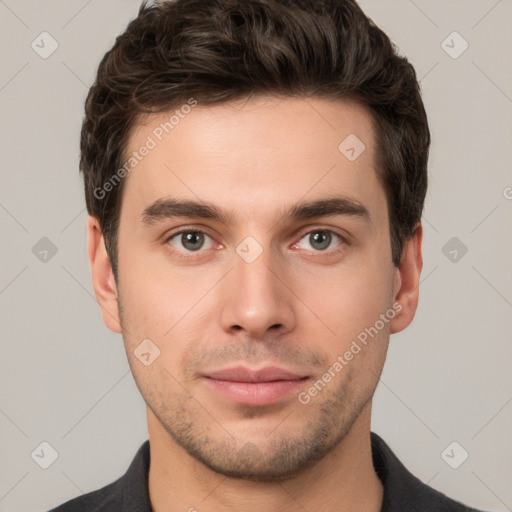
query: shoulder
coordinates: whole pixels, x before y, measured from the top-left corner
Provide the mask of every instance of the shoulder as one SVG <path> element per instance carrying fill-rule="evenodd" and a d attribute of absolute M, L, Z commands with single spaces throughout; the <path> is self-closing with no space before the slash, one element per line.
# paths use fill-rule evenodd
<path fill-rule="evenodd" d="M 53 509 L 48 512 L 105 512 L 121 510 L 120 507 L 122 497 L 120 491 L 119 479 L 117 481 L 95 491 L 83 495 L 73 499 Z"/>
<path fill-rule="evenodd" d="M 136 512 L 151 511 L 147 482 L 150 459 L 149 439 L 140 446 L 140 447 L 125 474 L 115 481 L 95 491 L 82 495 L 52 509 L 48 512 Z"/>
<path fill-rule="evenodd" d="M 390 448 L 378 435 L 372 432 L 371 437 L 372 455 L 375 470 L 384 487 L 383 503 L 381 512 L 394 512 L 398 510 L 406 510 L 410 512 L 482 512 L 461 503 L 443 494 L 424 483 L 407 470 Z"/>

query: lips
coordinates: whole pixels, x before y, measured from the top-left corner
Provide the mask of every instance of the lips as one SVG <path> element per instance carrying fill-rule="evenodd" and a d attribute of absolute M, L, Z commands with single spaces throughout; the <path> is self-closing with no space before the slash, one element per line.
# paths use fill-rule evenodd
<path fill-rule="evenodd" d="M 310 377 L 272 366 L 253 371 L 243 367 L 237 367 L 209 372 L 203 376 L 205 383 L 209 389 L 229 400 L 240 404 L 258 406 L 269 405 L 284 399 L 301 386 Z"/>
<path fill-rule="evenodd" d="M 257 370 L 250 370 L 243 367 L 236 367 L 212 372 L 208 372 L 205 376 L 218 380 L 252 383 L 279 381 L 286 381 L 302 379 L 304 376 L 290 372 L 284 369 L 272 366 L 273 367 L 267 367 Z"/>

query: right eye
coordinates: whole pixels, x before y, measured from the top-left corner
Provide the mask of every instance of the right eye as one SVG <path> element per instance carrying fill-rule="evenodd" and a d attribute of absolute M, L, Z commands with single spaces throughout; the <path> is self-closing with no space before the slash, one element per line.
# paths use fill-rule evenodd
<path fill-rule="evenodd" d="M 168 237 L 167 241 L 178 250 L 182 252 L 197 252 L 202 250 L 200 249 L 211 249 L 213 245 L 213 241 L 206 233 L 195 230 L 183 230 Z"/>

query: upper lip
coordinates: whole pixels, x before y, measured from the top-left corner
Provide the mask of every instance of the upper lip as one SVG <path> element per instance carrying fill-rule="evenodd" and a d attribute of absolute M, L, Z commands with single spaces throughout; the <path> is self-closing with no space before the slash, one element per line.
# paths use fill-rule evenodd
<path fill-rule="evenodd" d="M 297 374 L 279 367 L 274 366 L 270 366 L 255 370 L 251 370 L 241 366 L 238 366 L 205 373 L 204 376 L 212 379 L 239 382 L 256 382 L 268 382 L 282 380 L 296 380 L 305 378 L 306 376 Z"/>

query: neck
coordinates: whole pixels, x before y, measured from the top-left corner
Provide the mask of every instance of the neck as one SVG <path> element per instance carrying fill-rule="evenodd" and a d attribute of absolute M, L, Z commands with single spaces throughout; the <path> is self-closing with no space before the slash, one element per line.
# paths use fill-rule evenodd
<path fill-rule="evenodd" d="M 272 483 L 241 480 L 216 473 L 191 456 L 173 440 L 148 407 L 148 426 L 150 445 L 149 493 L 154 512 L 203 512 L 225 512 L 235 510 L 265 510 L 269 512 L 312 512 L 364 510 L 370 512 L 380 512 L 384 489 L 374 470 L 371 451 L 370 432 L 371 402 L 361 413 L 349 432 L 334 450 L 317 463 L 299 475 L 284 481 Z"/>

